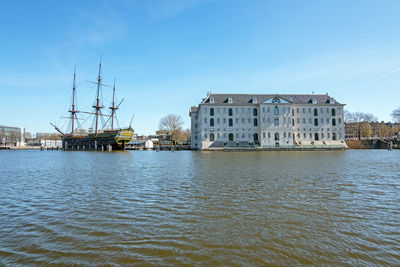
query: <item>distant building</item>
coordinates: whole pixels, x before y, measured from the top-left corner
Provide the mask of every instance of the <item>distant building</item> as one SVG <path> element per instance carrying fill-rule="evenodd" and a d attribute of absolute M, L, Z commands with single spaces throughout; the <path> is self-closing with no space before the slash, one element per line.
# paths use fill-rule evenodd
<path fill-rule="evenodd" d="M 391 122 L 386 123 L 382 121 L 383 122 L 357 122 L 345 123 L 345 136 L 346 140 L 352 140 L 373 139 L 398 139 L 400 136 L 400 123 L 389 123 Z M 370 133 L 366 129 L 366 125 L 370 125 Z"/>
<path fill-rule="evenodd" d="M 15 146 L 20 145 L 24 143 L 24 129 L 19 127 L 15 127 L 7 126 L 0 125 L 0 144 L 3 145 L 11 145 Z"/>
<path fill-rule="evenodd" d="M 191 149 L 211 149 L 229 146 L 249 146 L 255 148 L 270 148 L 281 147 L 285 148 L 306 147 L 346 147 L 344 140 L 345 136 L 343 117 L 343 105 L 328 95 L 319 95 L 253 94 L 208 94 L 198 106 L 191 107 L 189 115 L 191 116 Z"/>

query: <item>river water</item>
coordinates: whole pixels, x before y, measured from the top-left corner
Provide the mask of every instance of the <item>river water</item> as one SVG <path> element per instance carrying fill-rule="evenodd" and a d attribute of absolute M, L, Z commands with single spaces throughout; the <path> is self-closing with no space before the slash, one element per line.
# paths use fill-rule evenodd
<path fill-rule="evenodd" d="M 338 265 L 342 266 L 365 265 L 400 265 L 400 151 L 372 150 L 353 150 L 336 152 L 162 152 L 148 151 L 110 152 L 0 151 L 0 265 L 31 265 L 62 264 L 99 265 L 129 265 L 133 264 L 166 265 L 199 264 L 203 266 L 224 265 Z"/>

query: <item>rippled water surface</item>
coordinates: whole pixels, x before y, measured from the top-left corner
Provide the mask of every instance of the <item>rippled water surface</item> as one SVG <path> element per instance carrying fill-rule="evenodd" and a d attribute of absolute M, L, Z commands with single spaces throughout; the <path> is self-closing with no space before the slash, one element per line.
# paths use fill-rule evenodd
<path fill-rule="evenodd" d="M 118 265 L 141 264 L 164 265 L 198 264 L 207 266 L 218 265 L 262 265 L 269 264 L 288 265 L 311 264 L 324 265 L 400 265 L 400 151 L 362 150 L 341 152 L 166 152 L 143 151 L 112 153 L 90 152 L 34 151 L 0 151 L 0 265 L 42 265 L 47 264 Z"/>

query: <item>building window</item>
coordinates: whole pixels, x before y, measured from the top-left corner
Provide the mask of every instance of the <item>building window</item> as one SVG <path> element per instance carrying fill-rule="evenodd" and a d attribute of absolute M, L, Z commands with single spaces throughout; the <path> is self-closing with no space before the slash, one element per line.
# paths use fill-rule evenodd
<path fill-rule="evenodd" d="M 314 110 L 314 116 L 318 116 L 318 109 L 316 107 Z"/>
<path fill-rule="evenodd" d="M 223 122 L 225 125 L 226 121 L 226 118 L 223 118 Z"/>
<path fill-rule="evenodd" d="M 311 108 L 307 109 L 309 110 L 309 113 L 311 113 Z"/>
<path fill-rule="evenodd" d="M 294 116 L 294 109 L 292 109 L 292 116 Z"/>
<path fill-rule="evenodd" d="M 332 126 L 336 126 L 336 122 L 335 118 L 332 118 Z"/>
<path fill-rule="evenodd" d="M 292 126 L 296 125 L 295 124 L 295 122 L 293 118 L 292 120 Z"/>
<path fill-rule="evenodd" d="M 244 125 L 245 121 L 245 118 L 242 118 L 242 122 Z"/>
<path fill-rule="evenodd" d="M 263 134 L 263 138 L 266 138 L 266 135 L 264 131 Z"/>
<path fill-rule="evenodd" d="M 231 97 L 228 98 L 228 103 L 232 103 L 233 102 Z"/>
<path fill-rule="evenodd" d="M 210 121 L 210 127 L 213 127 L 214 125 L 214 118 L 211 118 Z"/>
<path fill-rule="evenodd" d="M 318 141 L 319 139 L 319 134 L 317 133 L 315 133 L 315 141 Z"/>
<path fill-rule="evenodd" d="M 316 117 L 314 120 L 314 126 L 318 126 L 318 119 Z"/>
<path fill-rule="evenodd" d="M 251 119 L 249 117 L 248 119 L 248 123 L 251 123 Z"/>
<path fill-rule="evenodd" d="M 234 137 L 233 133 L 229 133 L 229 141 L 233 141 Z"/>
<path fill-rule="evenodd" d="M 303 124 L 307 123 L 306 122 L 306 119 L 304 117 L 303 119 Z"/>
<path fill-rule="evenodd" d="M 283 107 L 283 113 L 286 113 L 286 109 L 287 108 Z"/>
<path fill-rule="evenodd" d="M 336 111 L 333 107 L 331 112 L 332 114 L 332 116 L 336 116 Z"/>
<path fill-rule="evenodd" d="M 204 122 L 207 123 L 207 118 L 206 119 L 205 117 Z"/>
<path fill-rule="evenodd" d="M 288 134 L 288 139 L 291 139 L 291 135 L 289 131 Z"/>
<path fill-rule="evenodd" d="M 253 96 L 252 103 L 257 103 L 257 99 L 254 97 Z"/>
<path fill-rule="evenodd" d="M 274 111 L 274 115 L 279 115 L 279 108 L 276 106 L 275 105 Z"/>
<path fill-rule="evenodd" d="M 324 133 L 321 133 L 321 139 L 324 139 Z"/>
<path fill-rule="evenodd" d="M 270 107 L 267 107 L 267 111 L 269 114 L 270 110 Z"/>
<path fill-rule="evenodd" d="M 220 122 L 220 118 L 217 118 L 217 124 L 221 123 Z"/>
<path fill-rule="evenodd" d="M 298 117 L 297 119 L 297 124 L 301 123 L 300 122 L 300 119 Z"/>
<path fill-rule="evenodd" d="M 338 118 L 338 124 L 341 124 L 341 118 Z"/>
<path fill-rule="evenodd" d="M 323 124 L 323 118 L 321 118 L 321 124 Z"/>
<path fill-rule="evenodd" d="M 337 137 L 336 133 L 333 133 L 332 135 L 332 139 L 335 140 L 337 140 Z"/>
<path fill-rule="evenodd" d="M 265 117 L 263 117 L 262 120 L 263 123 L 265 123 Z"/>
<path fill-rule="evenodd" d="M 327 133 L 327 137 L 329 140 L 330 136 L 330 133 Z"/>
<path fill-rule="evenodd" d="M 272 137 L 271 136 L 271 133 L 269 131 L 268 133 L 268 138 Z"/>
<path fill-rule="evenodd" d="M 303 113 L 306 113 L 305 108 L 303 108 Z"/>
<path fill-rule="evenodd" d="M 306 138 L 306 133 L 303 134 L 304 138 L 305 140 Z"/>
<path fill-rule="evenodd" d="M 265 113 L 265 107 L 263 107 L 262 110 L 263 113 Z"/>
<path fill-rule="evenodd" d="M 257 109 L 255 107 L 253 110 L 253 116 L 257 116 Z"/>
<path fill-rule="evenodd" d="M 309 119 L 309 123 L 311 124 L 312 123 L 312 119 L 310 117 Z"/>
<path fill-rule="evenodd" d="M 257 142 L 258 140 L 258 133 L 254 133 L 253 136 L 254 141 Z"/>
<path fill-rule="evenodd" d="M 296 108 L 296 113 L 299 114 L 299 108 Z"/>
<path fill-rule="evenodd" d="M 258 121 L 255 117 L 254 122 L 254 126 L 258 126 Z"/>
<path fill-rule="evenodd" d="M 245 138 L 245 134 L 243 132 L 242 134 L 242 138 L 244 139 Z"/>
<path fill-rule="evenodd" d="M 236 117 L 235 121 L 238 125 L 239 122 L 239 119 L 237 118 Z"/>
<path fill-rule="evenodd" d="M 210 133 L 210 141 L 214 141 L 215 140 L 214 133 Z"/>
<path fill-rule="evenodd" d="M 214 108 L 210 108 L 210 116 L 214 116 Z"/>
<path fill-rule="evenodd" d="M 214 98 L 212 97 L 210 97 L 210 103 L 214 103 Z"/>
<path fill-rule="evenodd" d="M 236 138 L 238 139 L 239 138 L 239 134 L 237 132 L 236 134 Z"/>
<path fill-rule="evenodd" d="M 197 128 L 197 122 L 195 125 L 195 128 Z"/>
<path fill-rule="evenodd" d="M 275 126 L 279 126 L 279 119 L 277 118 L 274 119 L 274 124 Z"/>
<path fill-rule="evenodd" d="M 233 111 L 232 108 L 229 108 L 228 113 L 229 116 L 232 116 L 233 115 Z"/>
<path fill-rule="evenodd" d="M 207 133 L 204 134 L 204 138 L 206 141 L 207 137 Z"/>
<path fill-rule="evenodd" d="M 283 133 L 284 137 L 285 139 L 286 137 L 286 132 Z"/>
<path fill-rule="evenodd" d="M 231 118 L 229 118 L 229 126 L 233 126 L 233 119 Z"/>
<path fill-rule="evenodd" d="M 277 131 L 274 136 L 274 140 L 277 141 L 279 141 L 279 134 Z"/>

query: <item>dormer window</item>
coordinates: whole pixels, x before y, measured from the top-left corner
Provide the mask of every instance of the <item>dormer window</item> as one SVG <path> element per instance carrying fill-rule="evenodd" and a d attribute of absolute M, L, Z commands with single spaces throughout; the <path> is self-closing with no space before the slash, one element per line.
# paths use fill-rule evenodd
<path fill-rule="evenodd" d="M 252 103 L 257 103 L 257 98 L 253 97 L 252 99 Z"/>
<path fill-rule="evenodd" d="M 232 103 L 233 102 L 231 97 L 228 98 L 228 103 Z"/>
<path fill-rule="evenodd" d="M 315 104 L 317 103 L 317 101 L 315 97 L 312 98 L 312 103 Z"/>
<path fill-rule="evenodd" d="M 212 97 L 210 97 L 210 103 L 214 103 L 214 98 Z"/>

